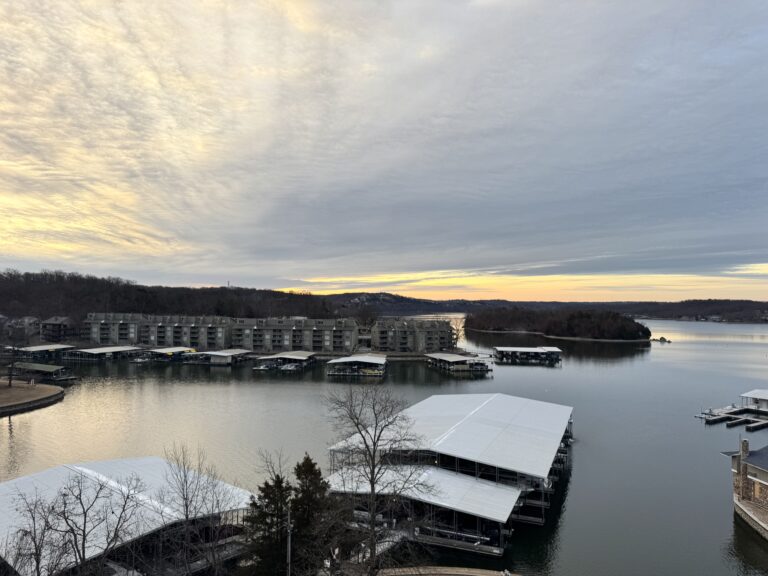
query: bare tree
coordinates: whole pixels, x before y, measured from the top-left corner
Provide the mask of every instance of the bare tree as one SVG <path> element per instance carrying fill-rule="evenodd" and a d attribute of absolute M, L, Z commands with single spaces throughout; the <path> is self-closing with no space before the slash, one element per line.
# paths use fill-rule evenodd
<path fill-rule="evenodd" d="M 367 550 L 360 556 L 369 576 L 375 575 L 380 563 L 378 547 L 399 538 L 394 526 L 380 521 L 383 516 L 393 513 L 393 506 L 402 506 L 412 498 L 430 492 L 432 488 L 423 478 L 423 470 L 418 459 L 419 437 L 413 432 L 411 419 L 404 411 L 406 405 L 403 399 L 397 396 L 389 386 L 372 384 L 344 388 L 328 395 L 326 400 L 333 423 L 342 441 L 333 448 L 331 454 L 334 476 L 341 485 L 338 491 L 360 495 L 360 503 L 366 516 L 365 529 Z"/>
<path fill-rule="evenodd" d="M 157 498 L 162 504 L 160 511 L 168 523 L 180 521 L 182 538 L 177 547 L 185 572 L 189 573 L 192 563 L 202 558 L 206 559 L 213 574 L 218 574 L 226 557 L 224 541 L 231 536 L 231 511 L 238 507 L 238 498 L 230 486 L 222 481 L 215 467 L 209 464 L 204 451 L 199 447 L 193 452 L 184 444 L 174 445 L 164 453 L 169 465 L 166 474 L 166 488 Z"/>
<path fill-rule="evenodd" d="M 109 555 L 113 550 L 138 535 L 134 531 L 140 507 L 140 498 L 144 488 L 140 479 L 134 475 L 117 482 L 109 479 L 77 473 L 70 476 L 52 503 L 52 530 L 57 533 L 75 565 L 77 574 L 86 574 L 92 569 L 97 573 L 101 573 Z"/>
<path fill-rule="evenodd" d="M 23 522 L 5 542 L 3 556 L 13 566 L 17 573 L 26 576 L 52 576 L 63 568 L 67 550 L 60 533 L 54 529 L 55 517 L 53 503 L 48 501 L 36 490 L 32 495 L 20 492 L 16 497 L 16 512 Z"/>

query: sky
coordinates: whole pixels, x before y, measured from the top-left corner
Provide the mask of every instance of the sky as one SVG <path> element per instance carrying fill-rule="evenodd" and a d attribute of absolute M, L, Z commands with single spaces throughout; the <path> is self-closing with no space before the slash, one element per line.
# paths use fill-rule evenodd
<path fill-rule="evenodd" d="M 317 292 L 386 291 L 426 298 L 505 298 L 515 300 L 676 300 L 707 297 L 768 299 L 768 4 L 763 0 L 601 0 L 317 0 L 152 0 L 17 0 L 0 4 L 0 268 L 63 270 L 124 277 L 141 283 L 202 286 L 226 284 Z"/>

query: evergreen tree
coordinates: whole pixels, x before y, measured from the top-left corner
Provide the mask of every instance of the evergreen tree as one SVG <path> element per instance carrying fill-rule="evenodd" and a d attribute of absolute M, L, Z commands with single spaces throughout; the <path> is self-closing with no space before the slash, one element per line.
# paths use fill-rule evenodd
<path fill-rule="evenodd" d="M 246 519 L 246 527 L 248 535 L 250 550 L 249 554 L 253 569 L 247 572 L 256 576 L 278 576 L 286 574 L 287 530 L 288 508 L 290 504 L 293 488 L 288 480 L 282 474 L 276 474 L 258 487 L 258 498 L 252 498 L 249 513 Z"/>

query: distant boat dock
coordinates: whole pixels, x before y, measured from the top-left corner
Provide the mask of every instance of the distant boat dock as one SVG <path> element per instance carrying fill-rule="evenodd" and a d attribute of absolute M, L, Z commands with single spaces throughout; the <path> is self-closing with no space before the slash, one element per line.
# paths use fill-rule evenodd
<path fill-rule="evenodd" d="M 732 404 L 722 408 L 711 408 L 704 410 L 696 416 L 704 421 L 708 425 L 712 425 L 724 423 L 729 428 L 743 426 L 748 433 L 768 428 L 768 389 L 755 389 L 741 395 L 741 405 Z"/>

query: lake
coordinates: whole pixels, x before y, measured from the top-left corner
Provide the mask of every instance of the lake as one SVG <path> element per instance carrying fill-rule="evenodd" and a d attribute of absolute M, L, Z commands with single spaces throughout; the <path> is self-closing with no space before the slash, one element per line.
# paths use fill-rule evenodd
<path fill-rule="evenodd" d="M 411 404 L 433 394 L 499 392 L 574 406 L 574 442 L 563 508 L 551 512 L 549 526 L 518 528 L 511 540 L 511 549 L 501 561 L 441 555 L 436 561 L 509 569 L 524 575 L 574 576 L 688 574 L 768 574 L 768 545 L 733 516 L 729 462 L 719 451 L 736 449 L 743 430 L 705 425 L 693 416 L 702 409 L 737 402 L 740 394 L 753 388 L 768 388 L 768 326 L 648 320 L 655 337 L 666 336 L 673 343 L 645 345 L 547 341 L 565 350 L 561 368 L 495 366 L 492 379 L 460 380 L 434 372 L 419 362 L 391 363 L 387 379 Z M 300 376 L 253 374 L 248 365 L 229 368 L 171 365 L 150 367 L 119 363 L 76 367 L 83 379 L 68 390 L 64 401 L 49 408 L 0 420 L 0 481 L 64 463 L 157 454 L 176 441 L 201 446 L 227 479 L 253 490 L 260 480 L 259 450 L 281 450 L 291 464 L 307 452 L 326 467 L 326 448 L 335 438 L 323 405 L 323 396 L 334 387 L 347 384 L 326 382 L 322 365 Z M 486 353 L 493 345 L 543 345 L 540 337 L 469 333 L 464 347 Z M 768 430 L 746 435 L 755 448 L 768 444 Z"/>

